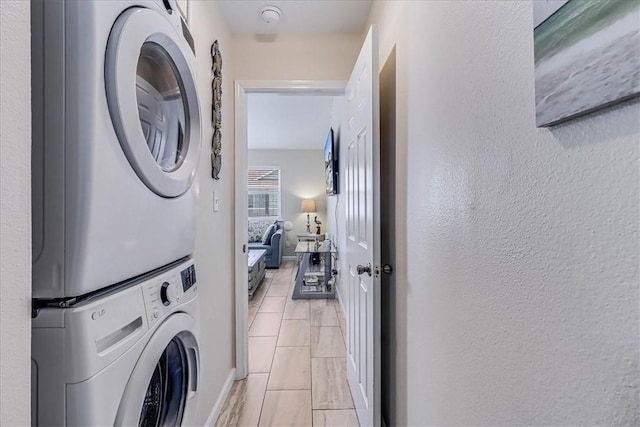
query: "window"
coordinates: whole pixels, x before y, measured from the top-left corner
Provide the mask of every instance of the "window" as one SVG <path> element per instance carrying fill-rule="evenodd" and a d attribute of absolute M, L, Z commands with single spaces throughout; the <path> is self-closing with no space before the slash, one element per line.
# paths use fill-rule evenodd
<path fill-rule="evenodd" d="M 266 167 L 248 167 L 248 218 L 259 218 L 270 217 L 279 218 L 281 213 L 280 171 L 280 168 Z"/>

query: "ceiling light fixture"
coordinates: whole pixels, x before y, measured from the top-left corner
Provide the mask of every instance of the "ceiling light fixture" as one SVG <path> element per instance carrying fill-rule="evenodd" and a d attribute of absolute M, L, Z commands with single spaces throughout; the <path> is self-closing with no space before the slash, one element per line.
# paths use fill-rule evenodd
<path fill-rule="evenodd" d="M 278 7 L 270 5 L 262 7 L 260 14 L 264 22 L 268 24 L 274 24 L 278 23 L 282 15 L 282 11 Z"/>

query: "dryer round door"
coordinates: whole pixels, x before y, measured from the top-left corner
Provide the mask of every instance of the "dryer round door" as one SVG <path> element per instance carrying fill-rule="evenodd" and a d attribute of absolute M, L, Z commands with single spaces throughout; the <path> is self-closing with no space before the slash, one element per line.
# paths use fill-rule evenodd
<path fill-rule="evenodd" d="M 159 12 L 143 8 L 132 8 L 121 14 L 113 26 L 108 40 L 105 65 L 105 79 L 108 105 L 115 131 L 126 157 L 138 176 L 153 192 L 163 197 L 176 197 L 188 190 L 194 178 L 200 150 L 201 132 L 200 112 L 193 71 L 192 54 L 183 38 Z"/>
<path fill-rule="evenodd" d="M 115 425 L 128 426 L 138 425 L 146 427 L 190 425 L 194 423 L 197 403 L 198 370 L 199 356 L 198 347 L 194 332 L 196 326 L 193 318 L 183 313 L 178 313 L 169 317 L 154 333 L 139 358 L 128 382 L 119 407 Z"/>

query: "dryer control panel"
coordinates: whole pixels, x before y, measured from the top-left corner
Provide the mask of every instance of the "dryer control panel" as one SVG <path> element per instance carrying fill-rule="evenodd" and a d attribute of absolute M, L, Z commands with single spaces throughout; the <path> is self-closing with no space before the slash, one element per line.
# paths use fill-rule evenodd
<path fill-rule="evenodd" d="M 154 324 L 165 316 L 169 311 L 175 311 L 177 306 L 194 298 L 196 293 L 196 276 L 195 269 L 192 260 L 189 265 L 182 264 L 160 275 L 153 281 L 143 285 L 143 292 L 147 314 L 147 318 L 150 326 Z"/>
<path fill-rule="evenodd" d="M 196 277 L 195 268 L 193 264 L 187 268 L 181 271 L 181 275 L 183 291 L 186 292 L 196 283 Z"/>

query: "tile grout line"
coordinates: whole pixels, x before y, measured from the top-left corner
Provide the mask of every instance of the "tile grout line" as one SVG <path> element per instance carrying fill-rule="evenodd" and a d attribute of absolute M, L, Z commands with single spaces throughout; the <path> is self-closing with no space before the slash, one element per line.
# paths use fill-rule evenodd
<path fill-rule="evenodd" d="M 266 297 L 266 294 L 270 288 L 272 283 L 272 278 L 268 278 L 265 275 L 265 278 L 263 278 L 263 282 L 264 281 L 268 279 L 270 283 L 266 284 L 262 284 L 261 286 L 264 287 L 264 295 L 263 295 L 261 300 L 256 309 L 255 316 L 254 314 L 253 318 L 248 326 L 248 330 L 249 330 L 254 322 L 261 307 L 265 297 Z"/>
<path fill-rule="evenodd" d="M 310 384 L 311 386 L 310 395 L 311 403 L 310 401 L 311 419 L 311 423 L 312 427 L 313 427 L 313 418 L 314 402 L 313 395 L 314 397 L 313 388 L 313 369 L 312 352 L 311 321 L 311 305 L 309 302 L 309 314 L 308 312 L 309 319 L 309 354 L 310 358 L 309 362 L 310 372 Z"/>
<path fill-rule="evenodd" d="M 262 417 L 262 413 L 264 408 L 264 403 L 266 398 L 266 394 L 268 387 L 269 380 L 271 375 L 271 371 L 273 363 L 275 356 L 275 346 L 274 351 L 272 357 L 271 363 L 269 368 L 269 372 L 267 374 L 267 379 L 264 390 L 260 406 L 260 409 L 258 419 L 256 426 L 257 427 L 259 426 Z M 273 283 L 273 278 L 272 278 L 268 288 L 265 291 L 264 297 L 259 306 L 254 319 L 255 320 L 264 300 L 268 291 Z M 277 341 L 279 334 L 279 330 L 276 336 L 276 347 L 277 345 Z"/>
<path fill-rule="evenodd" d="M 274 278 L 270 277 L 265 279 L 269 282 L 263 285 L 263 290 L 261 290 L 262 296 L 260 302 L 256 308 L 255 314 L 252 320 L 248 326 L 248 330 L 251 327 L 262 305 L 265 301 L 267 294 L 273 283 L 273 279 Z M 268 372 L 252 373 L 262 375 L 267 374 L 267 384 L 265 387 L 259 409 L 258 424 L 259 424 L 261 419 L 265 401 L 268 382 L 270 378 L 273 365 L 273 361 L 275 356 L 275 347 L 271 362 L 270 367 Z M 280 322 L 278 332 L 275 336 L 276 342 L 276 348 L 277 346 L 277 341 L 279 337 L 281 330 L 282 322 L 284 313 L 284 309 L 281 313 Z M 224 406 L 228 407 L 229 400 L 226 401 Z M 216 424 L 220 418 L 220 415 L 216 421 Z M 267 336 L 263 337 L 266 338 Z"/>
<path fill-rule="evenodd" d="M 266 398 L 266 393 L 268 391 L 268 385 L 271 375 L 275 358 L 275 354 L 278 347 L 288 348 L 295 347 L 309 347 L 309 359 L 310 375 L 311 389 L 309 390 L 311 395 L 310 415 L 311 419 L 311 424 L 313 427 L 314 420 L 313 415 L 315 411 L 313 403 L 313 364 L 311 354 L 311 328 L 315 326 L 311 326 L 311 307 L 309 307 L 309 315 L 308 319 L 289 319 L 292 320 L 308 320 L 308 330 L 310 339 L 309 346 L 282 346 L 278 345 L 279 339 L 282 332 L 282 324 L 284 320 L 284 312 L 286 309 L 286 301 L 285 306 L 281 312 L 280 322 L 277 335 L 276 336 L 276 343 L 267 378 L 267 384 L 265 388 L 261 404 L 259 417 L 258 418 L 258 425 L 259 425 L 263 415 L 264 405 Z M 255 318 L 261 307 L 274 280 L 272 280 L 265 292 L 262 300 L 256 312 Z M 335 411 L 346 410 L 344 409 L 332 409 L 322 410 L 318 409 L 318 411 Z M 316 357 L 319 359 L 333 358 L 334 359 L 342 359 L 339 357 Z M 285 389 L 283 390 L 274 390 L 277 391 L 295 390 L 293 389 Z M 335 303 L 334 305 L 334 311 L 337 315 Z M 342 328 L 340 328 L 343 339 L 344 341 L 344 336 L 342 333 Z M 328 327 L 340 327 L 339 325 L 337 326 L 325 326 Z M 322 325 L 316 326 L 317 327 L 325 327 Z"/>
<path fill-rule="evenodd" d="M 262 401 L 260 404 L 260 413 L 258 416 L 258 424 L 255 426 L 257 427 L 260 425 L 260 421 L 262 421 L 262 412 L 264 409 L 264 402 L 267 397 L 267 391 L 269 387 L 269 381 L 271 378 L 271 371 L 273 368 L 273 361 L 276 356 L 276 349 L 278 346 L 278 338 L 280 338 L 280 329 L 282 326 L 282 318 L 280 318 L 280 325 L 278 328 L 278 333 L 276 336 L 276 344 L 273 349 L 273 354 L 271 357 L 271 363 L 269 366 L 269 371 L 267 375 L 267 382 L 264 387 L 264 392 L 262 395 Z M 264 295 L 265 299 L 273 282 L 273 278 L 269 284 L 269 289 L 266 289 Z M 261 306 L 264 301 L 264 297 L 258 309 L 259 311 Z M 257 318 L 257 312 L 256 315 Z"/>
<path fill-rule="evenodd" d="M 310 412 L 311 424 L 313 427 L 313 371 L 312 367 L 311 346 L 311 317 L 309 309 L 308 329 L 309 335 L 309 365 L 310 391 L 309 389 L 310 397 L 310 409 L 309 407 Z M 295 283 L 289 283 L 289 289 L 290 290 Z M 288 280 L 295 282 L 295 278 L 292 277 Z M 307 347 L 305 346 L 297 346 L 300 347 Z M 303 318 L 299 320 L 304 320 Z M 276 348 L 278 347 L 276 343 Z M 279 342 L 279 335 L 278 340 Z"/>
<path fill-rule="evenodd" d="M 257 426 L 259 426 L 262 418 L 264 407 L 264 403 L 266 398 L 266 394 L 268 390 L 268 386 L 271 375 L 271 372 L 273 367 L 273 363 L 275 359 L 275 354 L 278 346 L 277 345 L 279 338 L 281 330 L 283 317 L 284 313 L 284 307 L 281 313 L 280 322 L 277 335 L 276 336 L 276 342 L 271 362 L 263 396 L 260 409 L 260 413 L 258 418 L 258 422 Z M 273 283 L 273 279 L 269 287 L 270 288 Z M 265 299 L 266 297 L 266 292 L 268 292 L 268 288 L 265 292 Z M 261 306 L 264 301 L 264 298 L 260 305 Z"/>

